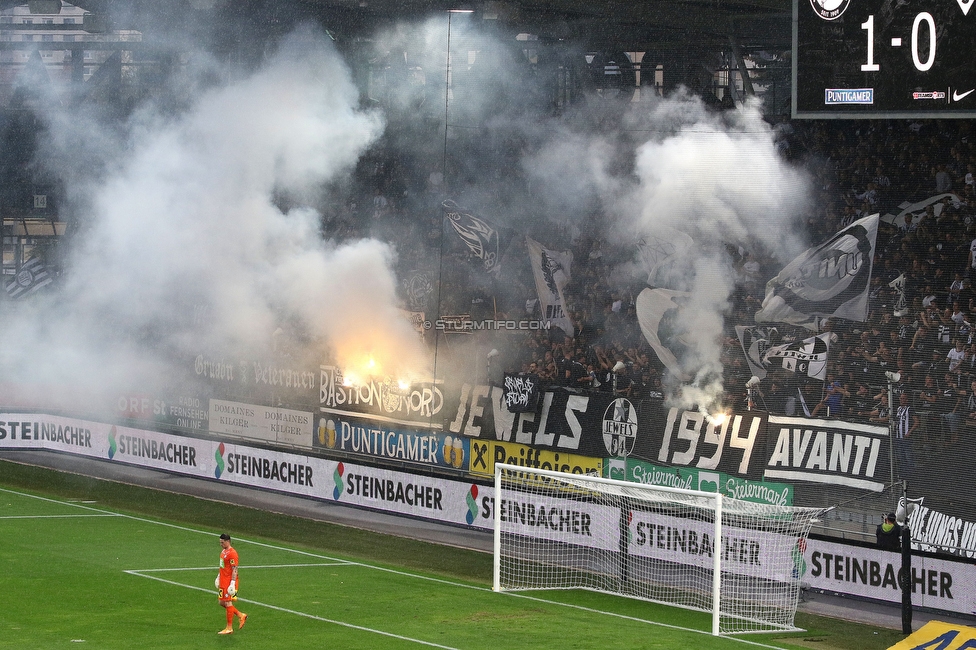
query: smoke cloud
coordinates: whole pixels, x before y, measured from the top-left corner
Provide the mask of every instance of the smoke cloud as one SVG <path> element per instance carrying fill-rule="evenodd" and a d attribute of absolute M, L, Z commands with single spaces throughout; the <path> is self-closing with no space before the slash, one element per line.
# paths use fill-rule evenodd
<path fill-rule="evenodd" d="M 406 168 L 405 202 L 422 213 L 447 197 L 519 235 L 530 234 L 552 249 L 568 245 L 566 233 L 583 230 L 633 254 L 616 269 L 620 288 L 649 278 L 652 285 L 688 293 L 673 321 L 685 348 L 671 393 L 682 405 L 721 406 L 723 327 L 738 280 L 725 245 L 734 244 L 787 259 L 805 247 L 795 226 L 808 210 L 807 176 L 778 155 L 775 130 L 764 121 L 757 102 L 719 114 L 683 90 L 663 99 L 645 90 L 641 102 L 592 96 L 554 116 L 551 92 L 529 66 L 536 60 L 543 75 L 562 63 L 527 44 L 504 43 L 481 32 L 462 14 L 451 19 L 451 91 L 446 102 L 447 14 L 422 23 L 396 26 L 375 36 L 373 58 L 390 66 L 365 92 L 384 108 L 363 111 L 348 69 L 327 38 L 308 28 L 290 36 L 254 73 L 235 75 L 198 53 L 198 70 L 168 88 L 177 91 L 134 112 L 121 131 L 72 114 L 52 123 L 48 158 L 56 162 L 77 222 L 87 224 L 69 256 L 64 287 L 56 298 L 13 313 L 8 329 L 18 343 L 3 350 L 5 365 L 26 368 L 50 380 L 89 377 L 95 369 L 108 386 L 165 374 L 168 360 L 206 350 L 266 350 L 278 329 L 301 341 L 312 357 L 329 355 L 355 374 L 419 375 L 428 370 L 418 337 L 397 310 L 394 246 L 415 256 L 431 246 L 431 229 L 408 224 L 386 243 L 374 238 L 337 244 L 321 232 L 322 187 L 343 181 L 367 149 L 380 141 Z M 493 286 L 498 305 L 524 305 L 527 284 L 509 277 Z M 449 195 L 417 199 L 429 172 L 445 169 L 451 181 Z M 665 242 L 652 278 L 636 242 Z M 460 283 L 449 261 L 440 263 L 451 282 Z M 561 57 L 584 57 L 566 48 Z"/>
<path fill-rule="evenodd" d="M 342 366 L 396 376 L 423 373 L 425 362 L 419 338 L 396 308 L 393 248 L 374 239 L 337 244 L 322 236 L 319 212 L 301 201 L 348 174 L 364 150 L 383 132 L 384 120 L 380 113 L 358 110 L 359 95 L 341 58 L 323 35 L 307 28 L 293 35 L 253 74 L 237 76 L 204 62 L 206 86 L 195 89 L 193 101 L 176 112 L 160 103 L 140 106 L 121 132 L 75 115 L 63 115 L 51 123 L 48 158 L 60 164 L 75 222 L 83 225 L 67 258 L 61 291 L 7 316 L 3 366 L 20 370 L 21 378 L 62 385 L 146 388 L 167 380 L 170 363 L 199 354 L 263 354 L 273 348 L 276 331 Z"/>
<path fill-rule="evenodd" d="M 731 312 L 731 297 L 742 279 L 727 250 L 727 245 L 787 260 L 805 247 L 799 225 L 809 212 L 809 177 L 803 169 L 788 164 L 777 150 L 777 133 L 763 118 L 758 102 L 748 102 L 737 110 L 718 113 L 707 109 L 701 99 L 680 91 L 667 98 L 657 98 L 621 108 L 614 129 L 583 114 L 552 124 L 552 135 L 525 162 L 533 187 L 541 188 L 547 204 L 578 220 L 594 210 L 604 218 L 602 236 L 624 251 L 631 251 L 631 259 L 618 266 L 616 276 L 622 289 L 637 279 L 649 286 L 687 292 L 673 318 L 674 335 L 682 344 L 683 353 L 677 358 L 681 371 L 671 373 L 671 400 L 685 407 L 721 408 L 723 388 L 722 370 L 723 325 Z M 608 102 L 610 111 L 621 107 Z"/>

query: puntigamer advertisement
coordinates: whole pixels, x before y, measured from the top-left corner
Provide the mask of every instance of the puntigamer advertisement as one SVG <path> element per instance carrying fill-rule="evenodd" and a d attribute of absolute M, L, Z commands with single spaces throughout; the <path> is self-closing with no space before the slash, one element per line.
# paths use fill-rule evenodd
<path fill-rule="evenodd" d="M 429 430 L 425 431 L 413 429 L 406 426 L 372 422 L 368 419 L 330 414 L 319 417 L 313 446 L 322 450 L 339 451 L 371 458 L 459 470 L 467 470 L 470 456 L 470 441 L 462 437 Z"/>

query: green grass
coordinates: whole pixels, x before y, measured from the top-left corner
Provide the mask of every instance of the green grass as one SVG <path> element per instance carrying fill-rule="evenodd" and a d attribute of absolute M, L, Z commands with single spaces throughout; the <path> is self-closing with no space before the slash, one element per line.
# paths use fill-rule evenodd
<path fill-rule="evenodd" d="M 903 638 L 896 632 L 802 615 L 797 619 L 807 632 L 722 639 L 707 636 L 708 615 L 595 593 L 573 591 L 496 594 L 489 589 L 491 558 L 487 554 L 390 537 L 365 531 L 0 461 L 0 648 L 224 648 L 407 648 L 433 644 L 456 648 L 751 648 L 743 639 L 769 647 L 868 650 L 886 648 Z M 241 592 L 237 607 L 251 616 L 246 629 L 227 638 L 215 634 L 224 624 L 223 611 L 216 603 L 213 585 L 219 548 L 216 533 L 230 531 L 241 558 Z"/>

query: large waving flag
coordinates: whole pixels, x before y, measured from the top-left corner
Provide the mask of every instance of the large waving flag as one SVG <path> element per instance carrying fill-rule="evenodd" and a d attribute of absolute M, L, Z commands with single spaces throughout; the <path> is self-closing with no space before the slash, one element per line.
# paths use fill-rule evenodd
<path fill-rule="evenodd" d="M 500 234 L 499 229 L 485 219 L 473 215 L 460 209 L 453 201 L 448 200 L 441 203 L 446 217 L 458 235 L 468 248 L 481 262 L 485 271 L 497 277 L 500 272 L 501 253 Z"/>
<path fill-rule="evenodd" d="M 685 253 L 694 245 L 694 240 L 685 233 L 669 227 L 662 226 L 657 228 L 654 234 L 650 234 L 637 241 L 637 249 L 639 258 L 647 273 L 647 284 L 653 287 L 671 288 L 675 285 L 674 278 L 686 278 L 688 274 L 685 266 L 691 258 Z"/>
<path fill-rule="evenodd" d="M 681 367 L 680 360 L 687 349 L 687 343 L 680 337 L 679 329 L 674 326 L 681 300 L 690 296 L 688 292 L 656 288 L 647 288 L 640 293 L 635 302 L 635 308 L 642 333 L 658 357 L 673 375 L 684 381 L 691 379 Z"/>
<path fill-rule="evenodd" d="M 939 220 L 944 207 L 943 201 L 947 199 L 958 206 L 961 200 L 958 196 L 952 193 L 945 193 L 932 196 L 919 202 L 913 203 L 903 202 L 898 207 L 900 211 L 898 214 L 888 213 L 882 216 L 881 220 L 894 225 L 903 230 L 910 229 L 918 224 L 926 213 L 926 209 L 929 205 L 933 205 L 934 216 Z"/>
<path fill-rule="evenodd" d="M 571 276 L 572 253 L 568 251 L 560 252 L 549 250 L 533 239 L 526 237 L 526 242 L 543 316 L 546 320 L 559 327 L 571 337 L 574 335 L 574 328 L 566 310 L 566 304 L 563 291 Z"/>
<path fill-rule="evenodd" d="M 868 315 L 868 298 L 879 219 L 879 215 L 875 214 L 856 221 L 836 234 L 824 244 L 807 250 L 780 271 L 766 286 L 766 295 L 761 308 L 755 315 L 756 322 L 781 322 L 799 324 L 809 323 L 812 317 L 835 317 L 864 322 Z"/>

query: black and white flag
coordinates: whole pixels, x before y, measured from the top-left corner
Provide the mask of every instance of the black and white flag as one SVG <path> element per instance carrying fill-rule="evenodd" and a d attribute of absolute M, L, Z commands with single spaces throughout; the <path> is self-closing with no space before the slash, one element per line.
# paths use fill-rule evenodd
<path fill-rule="evenodd" d="M 638 240 L 636 246 L 639 259 L 647 273 L 647 284 L 652 287 L 673 288 L 678 285 L 681 279 L 688 277 L 690 271 L 687 267 L 693 258 L 686 253 L 694 246 L 694 240 L 686 233 L 664 226 L 658 226 L 653 234 L 649 234 Z"/>
<path fill-rule="evenodd" d="M 413 270 L 408 272 L 403 283 L 403 287 L 408 308 L 413 311 L 423 311 L 427 309 L 429 299 L 433 291 L 433 284 L 428 273 L 420 270 Z"/>
<path fill-rule="evenodd" d="M 929 205 L 933 205 L 933 213 L 936 219 L 940 219 L 945 206 L 943 202 L 947 199 L 958 207 L 961 198 L 952 193 L 945 193 L 936 195 L 915 203 L 902 202 L 898 207 L 900 211 L 898 214 L 888 213 L 882 216 L 881 220 L 891 224 L 903 230 L 911 230 L 918 226 L 926 215 L 926 209 Z"/>
<path fill-rule="evenodd" d="M 875 214 L 856 221 L 819 246 L 808 249 L 781 270 L 779 274 L 767 283 L 765 299 L 760 310 L 755 315 L 756 322 L 780 322 L 806 325 L 815 317 L 835 317 L 864 322 L 868 315 L 868 300 L 879 219 L 879 215 Z"/>
<path fill-rule="evenodd" d="M 572 251 L 561 252 L 549 250 L 533 239 L 526 237 L 526 243 L 543 317 L 547 321 L 560 328 L 570 337 L 574 336 L 574 328 L 566 308 L 564 289 L 571 278 Z"/>
<path fill-rule="evenodd" d="M 771 347 L 770 340 L 770 335 L 776 332 L 776 328 L 767 327 L 735 326 L 739 341 L 752 375 L 764 379 L 767 373 L 764 359 L 767 351 Z"/>
<path fill-rule="evenodd" d="M 21 267 L 12 279 L 6 282 L 5 289 L 10 298 L 19 298 L 34 293 L 43 287 L 49 285 L 53 280 L 48 270 L 39 258 L 33 258 L 21 266 Z"/>
<path fill-rule="evenodd" d="M 634 303 L 640 328 L 644 336 L 660 360 L 674 376 L 684 382 L 691 379 L 682 367 L 681 360 L 687 355 L 688 345 L 682 329 L 678 324 L 679 320 L 678 315 L 682 303 L 691 295 L 687 292 L 656 288 L 647 288 L 640 293 Z"/>
<path fill-rule="evenodd" d="M 906 275 L 902 273 L 887 285 L 891 288 L 895 290 L 895 302 L 893 316 L 898 317 L 908 315 L 909 311 L 906 294 L 906 286 L 907 280 Z"/>
<path fill-rule="evenodd" d="M 781 365 L 783 369 L 821 381 L 825 380 L 831 333 L 828 332 L 796 342 L 782 345 L 774 346 L 767 349 L 763 358 L 765 366 L 769 367 L 776 360 L 781 360 Z"/>
<path fill-rule="evenodd" d="M 503 380 L 503 397 L 506 408 L 509 412 L 518 413 L 534 411 L 537 405 L 540 393 L 540 381 L 538 375 L 525 373 L 512 374 L 506 373 Z"/>
<path fill-rule="evenodd" d="M 448 200 L 442 203 L 446 218 L 472 254 L 478 258 L 487 273 L 497 276 L 500 272 L 500 266 L 502 250 L 500 240 L 501 236 L 499 229 L 485 219 L 473 215 L 460 209 L 453 201 Z"/>

